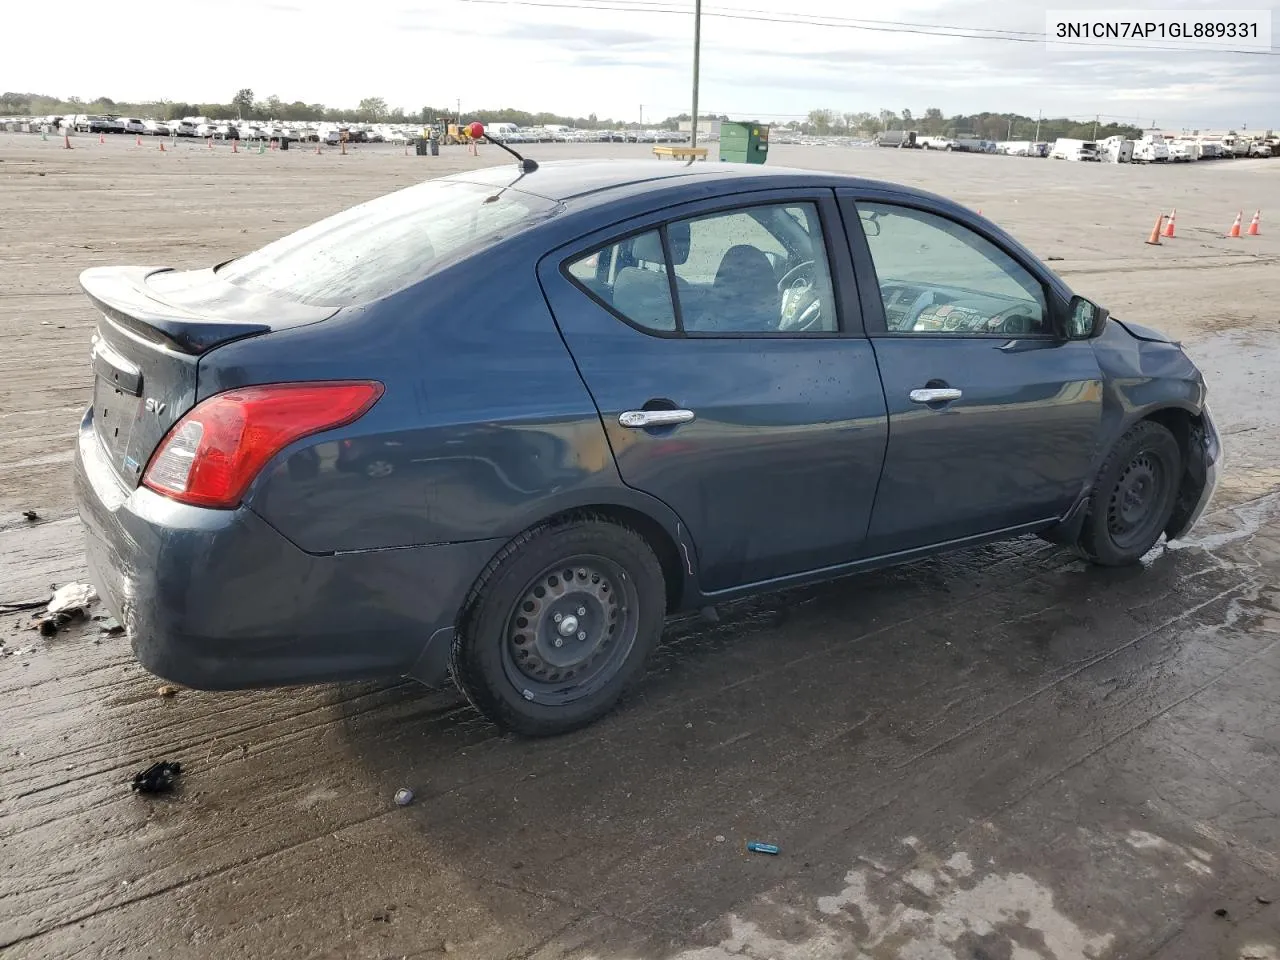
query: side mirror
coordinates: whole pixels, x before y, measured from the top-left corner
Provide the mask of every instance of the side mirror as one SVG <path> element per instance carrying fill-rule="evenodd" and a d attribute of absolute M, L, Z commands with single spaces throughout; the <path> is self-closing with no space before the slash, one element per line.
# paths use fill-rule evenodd
<path fill-rule="evenodd" d="M 1085 340 L 1095 338 L 1102 333 L 1109 315 L 1106 309 L 1080 296 L 1073 296 L 1067 311 L 1065 331 L 1068 340 Z"/>

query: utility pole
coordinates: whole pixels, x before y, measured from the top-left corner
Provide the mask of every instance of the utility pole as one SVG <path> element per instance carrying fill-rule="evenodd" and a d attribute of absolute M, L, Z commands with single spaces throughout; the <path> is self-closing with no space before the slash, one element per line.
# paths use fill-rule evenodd
<path fill-rule="evenodd" d="M 460 125 L 461 123 L 460 98 L 458 98 L 456 102 L 457 112 L 456 123 Z"/>
<path fill-rule="evenodd" d="M 1035 142 L 1039 143 L 1040 127 L 1042 111 L 1038 111 L 1036 126 Z"/>
<path fill-rule="evenodd" d="M 695 0 L 693 75 L 692 96 L 692 103 L 691 148 L 696 148 L 699 122 L 698 109 L 699 74 L 700 60 L 700 27 L 702 0 Z"/>
<path fill-rule="evenodd" d="M 1012 136 L 1013 118 L 1009 117 L 1008 131 L 1006 139 L 1008 141 L 1012 141 Z"/>
<path fill-rule="evenodd" d="M 1093 126 L 1093 130 L 1092 139 L 1096 141 L 1097 128 L 1100 117 L 1100 115 L 1095 115 L 1095 122 Z"/>
<path fill-rule="evenodd" d="M 643 126 L 643 113 L 644 105 L 640 103 L 639 108 L 639 126 L 642 130 Z"/>

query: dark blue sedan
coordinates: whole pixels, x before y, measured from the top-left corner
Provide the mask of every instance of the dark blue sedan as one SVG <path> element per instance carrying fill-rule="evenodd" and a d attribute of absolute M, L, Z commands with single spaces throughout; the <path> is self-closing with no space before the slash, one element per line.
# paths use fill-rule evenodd
<path fill-rule="evenodd" d="M 1134 563 L 1162 537 L 1182 537 L 1199 518 L 1214 490 L 1221 454 L 1201 375 L 1178 345 L 1084 300 L 999 227 L 949 200 L 901 186 L 821 173 L 706 164 L 606 161 L 499 167 L 427 182 L 364 204 L 211 270 L 89 269 L 81 283 L 101 314 L 92 352 L 96 390 L 79 432 L 75 478 L 93 582 L 126 627 L 138 659 L 157 675 L 201 689 L 227 689 L 407 674 L 433 684 L 452 676 L 476 707 L 501 726 L 533 736 L 567 731 L 604 715 L 640 670 L 670 613 L 1003 538 L 1039 533 L 1104 566 Z"/>

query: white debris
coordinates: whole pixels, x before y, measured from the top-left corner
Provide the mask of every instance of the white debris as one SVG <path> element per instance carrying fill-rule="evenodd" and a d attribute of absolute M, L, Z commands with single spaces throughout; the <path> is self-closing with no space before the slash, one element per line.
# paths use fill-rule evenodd
<path fill-rule="evenodd" d="M 83 583 L 69 583 L 59 588 L 54 592 L 46 611 L 47 615 L 70 614 L 84 608 L 98 596 L 96 590 L 91 584 Z"/>

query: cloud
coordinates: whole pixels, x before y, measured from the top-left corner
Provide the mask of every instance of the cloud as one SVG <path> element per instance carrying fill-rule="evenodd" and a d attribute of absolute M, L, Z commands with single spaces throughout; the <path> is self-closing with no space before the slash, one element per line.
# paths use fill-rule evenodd
<path fill-rule="evenodd" d="M 260 45 L 244 44 L 244 24 L 289 37 L 293 49 L 321 51 L 351 44 L 351 4 L 333 0 L 130 0 L 136 20 L 165 22 L 172 33 L 195 32 L 221 52 L 205 69 L 161 75 L 145 57 L 113 62 L 110 89 L 103 89 L 97 39 L 119 29 L 110 6 L 80 5 L 76 31 L 62 31 L 56 4 L 19 4 L 13 35 L 58 35 L 60 56 L 52 59 L 39 45 L 17 45 L 6 53 L 6 71 L 17 88 L 133 101 L 154 98 L 206 102 L 225 99 L 241 86 L 279 93 L 283 99 L 351 106 L 367 95 L 415 110 L 424 102 L 461 102 L 472 107 L 505 105 L 534 110 L 635 119 L 642 100 L 646 118 L 672 115 L 689 110 L 692 32 L 691 17 L 651 13 L 620 2 L 617 10 L 481 4 L 447 0 L 360 0 L 359 46 L 365 51 L 404 50 L 404 56 L 360 56 L 357 69 L 336 69 L 325 60 L 261 56 Z M 702 106 L 735 115 L 802 116 L 817 106 L 852 112 L 937 106 L 949 115 L 989 110 L 1035 115 L 1155 120 L 1167 126 L 1280 126 L 1280 57 L 1152 52 L 1085 47 L 1051 52 L 1043 42 L 1018 43 L 707 17 L 703 18 Z M 720 0 L 708 8 L 734 6 L 777 13 L 896 21 L 1043 32 L 1045 9 L 1064 6 L 1063 0 L 1032 0 L 994 5 L 981 0 Z M 1125 0 L 1123 6 L 1156 10 L 1205 8 L 1205 0 Z M 1104 0 L 1074 0 L 1068 7 L 1110 10 Z"/>
<path fill-rule="evenodd" d="M 606 57 L 614 49 L 658 48 L 665 45 L 670 41 L 664 36 L 652 33 L 620 28 L 602 28 L 579 25 L 556 23 L 523 23 L 516 25 L 508 25 L 491 32 L 490 36 L 501 37 L 543 44 L 552 44 L 563 49 L 595 51 Z"/>

